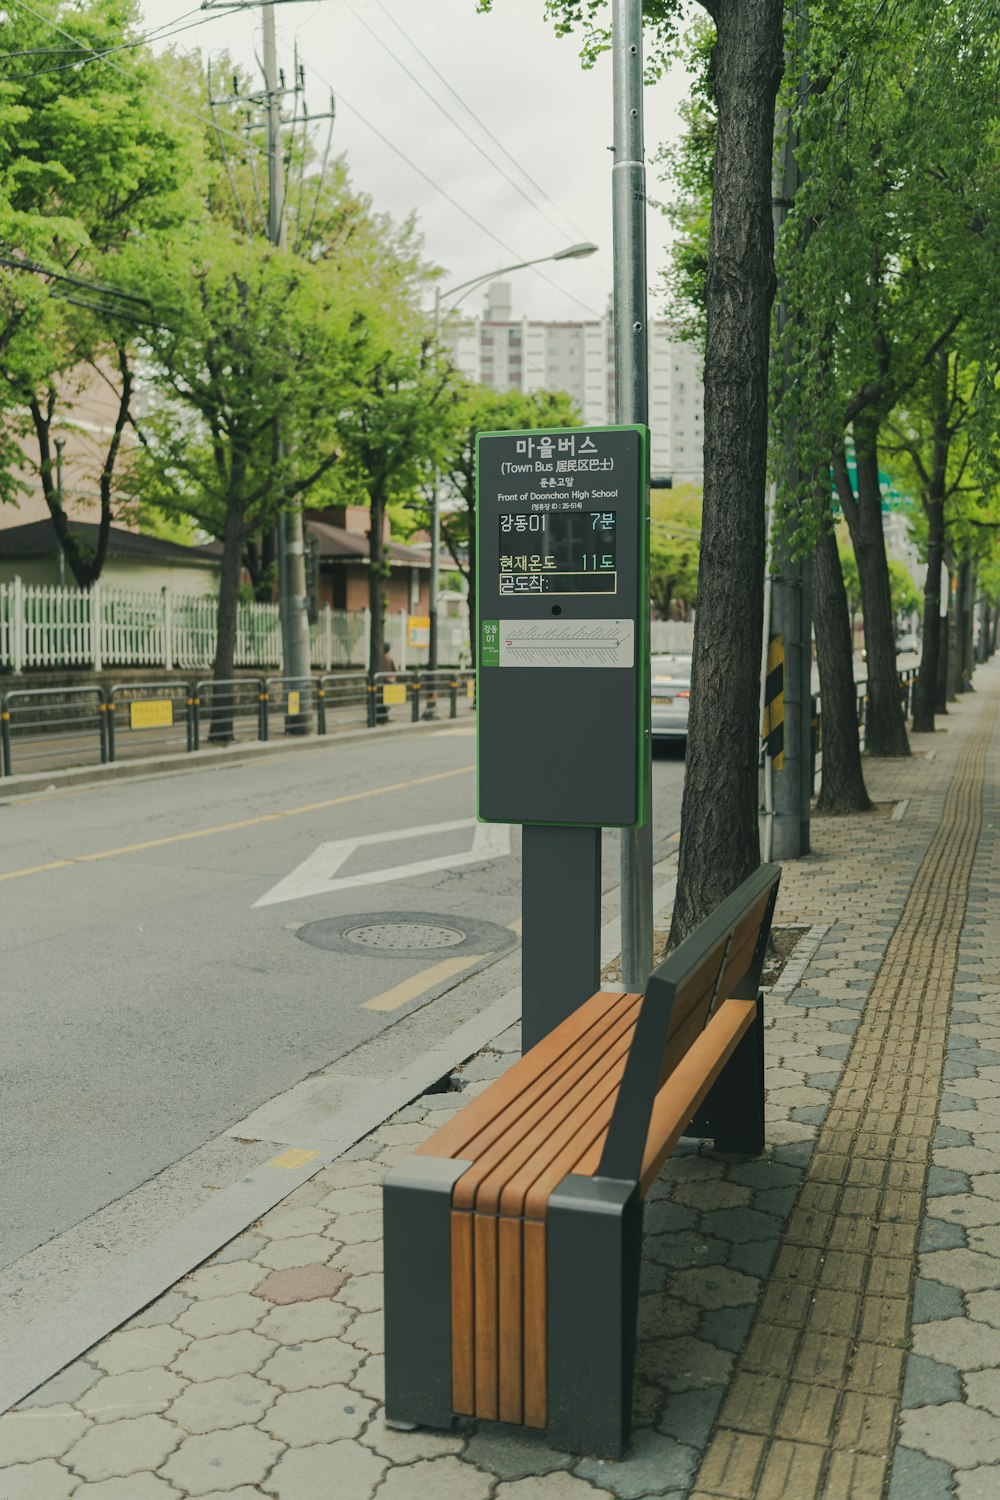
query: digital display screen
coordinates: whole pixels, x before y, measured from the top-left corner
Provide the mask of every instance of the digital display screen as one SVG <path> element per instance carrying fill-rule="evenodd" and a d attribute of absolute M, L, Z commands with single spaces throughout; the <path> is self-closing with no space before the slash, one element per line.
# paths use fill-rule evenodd
<path fill-rule="evenodd" d="M 551 512 L 509 513 L 499 516 L 499 591 L 500 595 L 617 594 L 616 513 L 607 509 Z"/>

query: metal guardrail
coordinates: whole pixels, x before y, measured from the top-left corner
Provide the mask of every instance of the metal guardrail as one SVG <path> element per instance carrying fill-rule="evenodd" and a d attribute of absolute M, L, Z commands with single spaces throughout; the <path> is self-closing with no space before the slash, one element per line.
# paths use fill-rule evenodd
<path fill-rule="evenodd" d="M 52 761 L 54 754 L 76 755 L 78 765 L 94 755 L 104 764 L 164 746 L 191 753 L 243 737 L 267 742 L 279 723 L 283 733 L 326 736 L 334 723 L 366 722 L 371 728 L 388 721 L 392 708 L 401 707 L 410 723 L 425 719 L 456 719 L 464 711 L 475 711 L 476 674 L 468 669 L 442 669 L 436 672 L 334 673 L 306 678 L 242 678 L 223 681 L 121 683 L 104 692 L 99 686 L 11 690 L 0 699 L 0 777 L 13 775 L 13 762 Z"/>
<path fill-rule="evenodd" d="M 5 777 L 13 774 L 13 755 L 16 744 L 19 760 L 31 761 L 44 758 L 51 763 L 53 754 L 79 755 L 85 748 L 90 753 L 97 750 L 101 764 L 108 760 L 107 712 L 103 692 L 99 686 L 8 691 L 0 700 L 0 770 Z M 53 752 L 53 741 L 64 741 L 66 749 Z"/>
<path fill-rule="evenodd" d="M 461 688 L 465 694 L 465 702 L 475 708 L 475 673 L 468 670 L 444 670 L 431 673 L 425 670 L 409 673 L 377 673 L 371 679 L 368 689 L 368 727 L 388 722 L 390 708 L 408 706 L 411 722 L 442 717 L 457 718 Z M 447 715 L 442 710 L 442 700 L 447 703 Z"/>
<path fill-rule="evenodd" d="M 268 738 L 267 691 L 264 678 L 241 678 L 225 680 L 206 679 L 195 683 L 193 693 L 193 750 L 197 751 L 204 744 L 220 745 L 230 743 L 246 730 L 248 723 L 256 728 L 256 738 L 265 742 Z"/>
<path fill-rule="evenodd" d="M 166 745 L 191 752 L 194 748 L 194 702 L 191 690 L 187 683 L 162 682 L 156 683 L 121 684 L 112 686 L 107 695 L 106 710 L 109 761 L 114 762 L 124 753 L 146 754 L 152 746 Z"/>

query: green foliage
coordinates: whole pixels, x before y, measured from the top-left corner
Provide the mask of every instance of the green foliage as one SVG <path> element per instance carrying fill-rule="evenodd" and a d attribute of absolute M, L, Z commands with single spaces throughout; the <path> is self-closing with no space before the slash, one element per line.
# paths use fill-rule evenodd
<path fill-rule="evenodd" d="M 545 15 L 554 22 L 556 33 L 561 36 L 577 33 L 581 35 L 581 58 L 585 67 L 590 67 L 611 47 L 610 0 L 545 0 Z M 644 34 L 644 49 L 647 80 L 652 81 L 659 77 L 676 55 L 678 35 L 677 23 L 685 8 L 684 0 L 643 0 L 642 10 Z M 493 10 L 494 0 L 476 0 L 480 13 Z"/>
<path fill-rule="evenodd" d="M 662 619 L 671 618 L 671 604 L 675 599 L 688 608 L 696 606 L 702 513 L 701 489 L 686 483 L 670 491 L 654 491 L 651 497 L 650 556 L 650 599 Z"/>
<path fill-rule="evenodd" d="M 922 604 L 922 596 L 908 568 L 901 562 L 895 559 L 889 559 L 889 574 L 893 614 L 898 626 L 901 617 L 920 612 Z"/>

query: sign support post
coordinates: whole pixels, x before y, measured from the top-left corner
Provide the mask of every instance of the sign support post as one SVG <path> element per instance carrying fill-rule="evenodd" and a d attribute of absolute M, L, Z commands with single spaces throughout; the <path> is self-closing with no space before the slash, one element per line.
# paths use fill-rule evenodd
<path fill-rule="evenodd" d="M 646 201 L 643 122 L 642 0 L 614 0 L 612 19 L 614 142 L 612 181 L 616 419 L 621 424 L 648 422 L 648 351 L 645 205 Z M 653 947 L 651 818 L 621 833 L 620 884 L 622 981 L 628 991 L 641 991 L 652 968 Z M 647 784 L 651 773 L 651 741 L 648 731 L 644 748 Z M 648 700 L 650 689 L 648 655 L 643 667 L 644 691 Z"/>
<path fill-rule="evenodd" d="M 480 435 L 478 447 L 477 535 L 479 630 L 477 714 L 478 803 L 480 820 L 523 824 L 522 1033 L 525 1049 L 535 1044 L 598 989 L 602 828 L 633 828 L 645 819 L 648 784 L 648 432 L 641 425 Z"/>

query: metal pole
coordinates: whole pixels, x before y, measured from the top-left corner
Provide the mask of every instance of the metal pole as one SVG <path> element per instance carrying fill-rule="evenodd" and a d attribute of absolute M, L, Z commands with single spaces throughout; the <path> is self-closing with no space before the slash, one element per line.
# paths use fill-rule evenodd
<path fill-rule="evenodd" d="M 279 612 L 281 620 L 284 676 L 295 679 L 308 678 L 311 673 L 311 662 L 301 505 L 295 501 L 278 516 L 279 580 Z M 280 89 L 277 63 L 274 9 L 272 2 L 262 6 L 263 67 L 267 99 L 268 159 L 268 238 L 275 247 L 285 249 L 283 160 L 281 146 Z M 305 733 L 308 726 L 308 715 L 295 715 L 285 720 L 289 732 Z M 279 433 L 278 446 L 279 464 L 283 451 Z"/>
<path fill-rule="evenodd" d="M 773 765 L 773 837 L 771 857 L 778 860 L 796 858 L 809 852 L 811 791 L 811 570 L 808 558 L 793 558 L 779 536 L 773 551 L 769 617 L 765 616 L 765 641 L 772 632 L 784 638 L 784 740 L 783 763 Z M 800 181 L 797 159 L 798 138 L 792 107 L 787 107 L 780 124 L 785 133 L 775 173 L 773 216 L 776 240 L 792 205 Z M 793 491 L 799 480 L 799 471 L 792 452 L 788 449 L 781 457 L 779 483 Z M 804 3 L 797 12 L 794 45 L 801 58 L 805 40 L 806 12 Z M 779 337 L 788 319 L 783 293 L 779 292 L 776 318 Z M 790 378 L 787 355 L 782 379 L 786 386 Z M 799 91 L 801 103 L 805 82 L 800 76 Z"/>
<path fill-rule="evenodd" d="M 646 198 L 643 135 L 642 0 L 613 0 L 614 165 L 612 170 L 616 419 L 619 423 L 648 423 L 648 351 L 645 207 Z M 627 991 L 641 990 L 652 967 L 653 952 L 651 815 L 639 829 L 621 831 L 621 981 Z M 640 678 L 640 690 L 650 696 L 649 659 Z M 647 777 L 651 778 L 651 740 L 646 732 Z"/>
<path fill-rule="evenodd" d="M 57 436 L 54 441 L 56 449 L 57 489 L 57 499 L 60 512 L 63 508 L 63 452 L 65 444 L 65 439 Z M 57 546 L 57 580 L 60 587 L 66 587 L 66 564 L 65 553 L 60 542 Z"/>
<path fill-rule="evenodd" d="M 435 675 L 438 665 L 438 631 L 440 544 L 439 470 L 436 463 L 433 470 L 430 515 L 430 536 L 431 542 L 428 615 L 429 619 L 428 659 L 429 691 L 423 717 L 428 720 L 436 717 Z M 436 360 L 440 344 L 442 313 L 440 287 L 435 287 L 434 341 Z"/>

